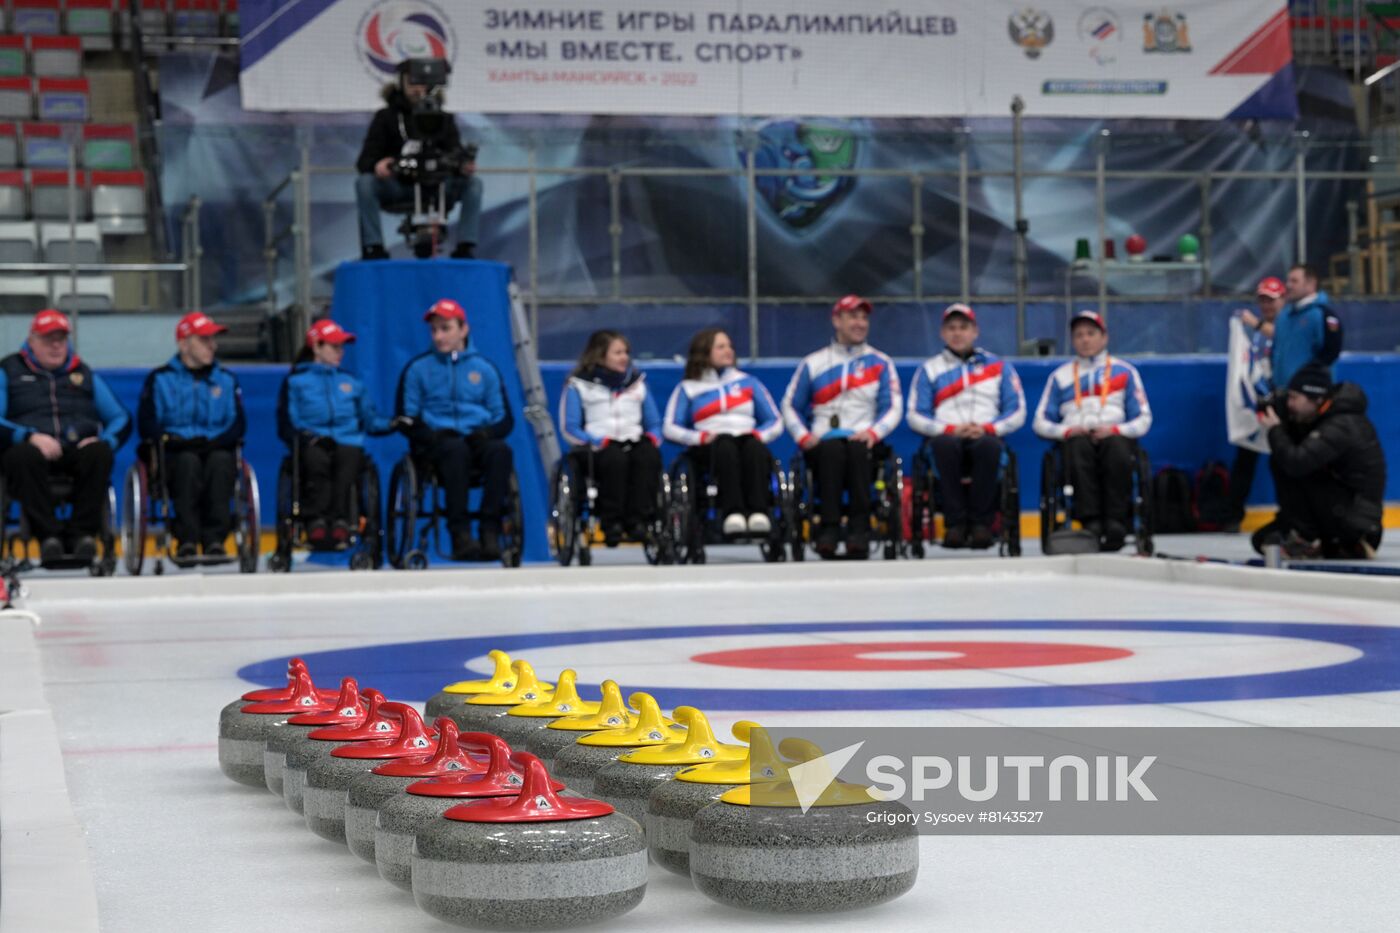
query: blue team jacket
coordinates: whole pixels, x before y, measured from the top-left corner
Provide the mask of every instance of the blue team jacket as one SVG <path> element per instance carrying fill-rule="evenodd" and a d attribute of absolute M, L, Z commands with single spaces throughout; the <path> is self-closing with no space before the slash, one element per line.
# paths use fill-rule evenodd
<path fill-rule="evenodd" d="M 241 400 L 241 391 L 233 374 L 217 362 L 201 373 L 187 368 L 176 353 L 169 362 L 149 373 L 143 384 L 138 409 L 138 432 L 143 441 L 153 441 L 164 435 L 185 439 L 200 437 L 208 439 L 216 446 L 227 447 L 237 444 L 244 436 L 246 423 Z"/>
<path fill-rule="evenodd" d="M 278 401 L 278 434 L 289 445 L 299 436 L 329 437 L 340 445 L 364 447 L 366 435 L 386 434 L 391 430 L 389 419 L 378 415 L 362 382 L 354 375 L 322 363 L 303 362 L 296 365 L 282 384 Z"/>
<path fill-rule="evenodd" d="M 1326 292 L 1319 292 L 1313 300 L 1301 305 L 1287 304 L 1275 318 L 1275 331 L 1270 355 L 1273 386 L 1279 390 L 1284 390 L 1295 373 L 1310 362 L 1316 362 L 1330 367 L 1338 357 L 1342 344 L 1342 323 Z"/>
<path fill-rule="evenodd" d="M 411 435 L 416 443 L 427 442 L 435 432 L 448 430 L 467 435 L 480 431 L 496 438 L 505 438 L 511 430 L 513 419 L 506 400 L 503 379 L 493 363 L 469 345 L 464 351 L 447 354 L 430 351 L 410 360 L 400 377 L 396 413 L 414 419 Z"/>

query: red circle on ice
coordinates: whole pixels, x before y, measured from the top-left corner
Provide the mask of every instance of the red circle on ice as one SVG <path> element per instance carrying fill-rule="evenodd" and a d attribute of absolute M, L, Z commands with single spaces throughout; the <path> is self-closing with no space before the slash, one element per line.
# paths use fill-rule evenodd
<path fill-rule="evenodd" d="M 718 651 L 695 655 L 691 660 L 711 665 L 766 670 L 849 671 L 976 670 L 1091 663 L 1121 659 L 1133 655 L 1128 649 L 1093 645 L 1050 643 L 967 641 L 913 641 L 785 646 Z"/>

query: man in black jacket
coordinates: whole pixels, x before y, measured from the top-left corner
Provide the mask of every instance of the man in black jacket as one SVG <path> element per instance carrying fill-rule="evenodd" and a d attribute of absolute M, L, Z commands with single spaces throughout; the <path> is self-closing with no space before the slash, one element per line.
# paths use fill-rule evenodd
<path fill-rule="evenodd" d="M 408 69 L 401 64 L 397 82 L 386 86 L 382 94 L 387 105 L 374 114 L 357 161 L 356 197 L 363 259 L 384 259 L 389 257 L 384 247 L 380 215 L 380 208 L 413 203 L 413 188 L 400 180 L 392 170 L 408 139 L 422 139 L 414 128 L 413 105 L 431 93 L 426 85 L 410 83 Z M 457 244 L 451 255 L 455 258 L 472 258 L 478 238 L 482 191 L 482 182 L 475 174 L 475 161 L 465 161 L 460 175 L 446 182 L 447 204 L 460 203 L 460 214 L 457 226 Z M 463 149 L 456 121 L 449 114 L 431 140 L 440 151 L 452 152 Z"/>
<path fill-rule="evenodd" d="M 1386 467 L 1384 454 L 1372 422 L 1366 417 L 1367 399 L 1361 388 L 1351 383 L 1333 383 L 1327 367 L 1316 363 L 1305 366 L 1290 379 L 1282 417 L 1273 408 L 1261 413 L 1261 423 L 1267 427 L 1279 510 L 1274 522 L 1254 534 L 1254 545 L 1260 552 L 1265 544 L 1280 543 L 1288 557 L 1372 558 L 1381 540 Z"/>

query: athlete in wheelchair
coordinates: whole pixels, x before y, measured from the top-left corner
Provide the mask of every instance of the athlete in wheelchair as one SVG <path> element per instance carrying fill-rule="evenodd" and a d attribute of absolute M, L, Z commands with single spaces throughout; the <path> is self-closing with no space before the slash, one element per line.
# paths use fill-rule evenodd
<path fill-rule="evenodd" d="M 356 338 L 333 321 L 325 318 L 308 329 L 305 342 L 279 392 L 277 414 L 279 435 L 290 450 L 279 469 L 277 548 L 270 562 L 270 570 L 289 572 L 293 549 L 303 545 L 314 551 L 349 552 L 351 570 L 374 569 L 382 563 L 382 522 L 377 468 L 365 452 L 366 437 L 390 434 L 399 425 L 377 413 L 362 381 L 341 368 L 346 345 Z"/>
<path fill-rule="evenodd" d="M 397 408 L 410 440 L 410 453 L 395 466 L 390 483 L 389 557 L 394 566 L 426 567 L 428 550 L 444 551 L 438 544 L 438 521 L 446 522 L 450 551 L 443 555 L 459 561 L 501 561 L 508 566 L 518 566 L 523 554 L 523 516 L 512 453 L 506 441 L 513 425 L 503 379 L 493 363 L 467 344 L 470 330 L 463 307 L 449 298 L 437 301 L 423 316 L 431 328 L 433 349 L 409 361 L 400 377 Z M 482 486 L 477 509 L 469 509 L 471 488 Z M 478 537 L 472 535 L 473 521 L 478 527 Z"/>
<path fill-rule="evenodd" d="M 862 560 L 869 556 L 872 529 L 882 538 L 886 559 L 896 557 L 903 544 L 901 514 L 902 464 L 882 441 L 899 424 L 902 406 L 900 383 L 891 358 L 866 343 L 872 304 L 859 296 L 849 295 L 836 302 L 832 309 L 833 343 L 801 360 L 782 400 L 783 419 L 802 452 L 791 468 L 795 506 L 793 556 L 802 559 L 803 529 L 810 517 L 816 523 L 815 550 L 824 559 L 834 558 L 842 536 L 842 512 L 845 505 L 845 557 Z M 815 511 L 808 500 L 814 482 L 819 506 Z M 876 507 L 872 524 L 872 498 Z"/>
<path fill-rule="evenodd" d="M 561 395 L 559 417 L 562 434 L 572 448 L 556 465 L 552 488 L 552 536 L 558 561 L 567 567 L 576 552 L 582 566 L 590 563 L 594 521 L 601 526 L 606 546 L 615 547 L 625 539 L 644 545 L 649 562 L 660 560 L 661 418 L 644 374 L 631 365 L 629 343 L 623 335 L 610 329 L 593 332 Z"/>
<path fill-rule="evenodd" d="M 29 541 L 38 539 L 42 567 L 87 567 L 95 574 L 108 574 L 115 568 L 114 501 L 110 480 L 114 452 L 131 432 L 130 416 L 103 380 L 82 361 L 68 343 L 71 327 L 65 314 L 47 308 L 33 317 L 27 339 L 19 351 L 0 360 L 0 435 L 9 445 L 0 459 L 0 521 L 4 524 L 0 554 L 9 559 L 17 541 L 27 556 Z M 19 515 L 12 518 L 9 502 L 19 502 Z"/>
<path fill-rule="evenodd" d="M 239 386 L 233 374 L 216 360 L 218 334 L 228 330 L 197 310 L 184 316 L 176 326 L 177 352 L 166 364 L 149 373 L 142 387 L 137 422 L 140 441 L 136 461 L 128 470 L 123 485 L 122 536 L 124 565 L 133 576 L 141 573 L 150 532 L 156 536 L 154 572 L 162 574 L 166 558 L 178 567 L 238 562 L 243 572 L 255 572 L 259 553 L 258 485 L 250 465 L 242 457 L 241 445 L 246 425 Z M 235 539 L 235 554 L 229 555 L 226 545 L 231 531 Z"/>
<path fill-rule="evenodd" d="M 912 475 L 911 551 L 922 558 L 925 538 L 931 540 L 934 515 L 941 513 L 944 520 L 943 548 L 988 549 L 1000 539 L 1001 551 L 1019 555 L 1019 505 L 1014 494 L 1019 487 L 1014 456 L 1002 439 L 1025 424 L 1026 406 L 1020 381 L 1012 365 L 976 345 L 978 330 L 975 310 L 958 302 L 943 311 L 941 333 L 946 348 L 925 362 L 915 374 L 908 402 L 907 421 L 912 429 L 926 437 L 914 459 Z"/>
<path fill-rule="evenodd" d="M 669 477 L 672 504 L 668 526 L 681 562 L 703 563 L 705 545 L 709 541 L 757 541 L 766 561 L 782 560 L 786 554 L 788 480 L 767 446 L 782 432 L 782 420 L 769 391 L 756 378 L 735 368 L 736 354 L 729 336 L 720 328 L 707 328 L 696 333 L 691 341 L 683 378 L 668 400 L 663 430 L 666 438 L 687 448 L 672 465 Z"/>
<path fill-rule="evenodd" d="M 1131 532 L 1139 553 L 1151 554 L 1150 464 L 1137 442 L 1151 427 L 1152 413 L 1136 367 L 1107 353 L 1108 337 L 1104 320 L 1096 311 L 1079 311 L 1071 318 L 1071 340 L 1076 357 L 1056 368 L 1047 383 L 1034 417 L 1035 434 L 1055 442 L 1042 463 L 1041 503 L 1042 543 L 1045 552 L 1120 551 Z M 1071 519 L 1078 521 L 1079 529 L 1069 528 Z"/>

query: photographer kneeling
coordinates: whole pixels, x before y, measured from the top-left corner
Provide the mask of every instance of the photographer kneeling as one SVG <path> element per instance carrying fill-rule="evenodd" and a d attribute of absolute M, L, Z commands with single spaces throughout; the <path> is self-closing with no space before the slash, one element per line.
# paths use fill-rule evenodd
<path fill-rule="evenodd" d="M 454 171 L 445 181 L 445 210 L 460 202 L 461 209 L 457 227 L 457 244 L 450 257 L 460 259 L 472 258 L 478 237 L 483 185 L 475 173 L 476 146 L 463 146 L 454 117 L 442 111 L 442 91 L 446 82 L 447 64 L 438 59 L 410 59 L 400 63 L 397 83 L 386 85 L 383 94 L 387 106 L 375 112 L 357 161 L 356 197 L 363 259 L 387 259 L 380 219 L 380 209 L 401 211 L 414 203 L 414 181 L 400 174 L 398 164 L 405 156 L 423 162 L 434 159 L 440 168 Z M 424 190 L 424 203 L 436 200 L 435 195 Z"/>
<path fill-rule="evenodd" d="M 1253 544 L 1261 552 L 1266 544 L 1280 544 L 1288 558 L 1372 558 L 1381 540 L 1386 461 L 1374 427 L 1366 415 L 1367 397 L 1355 383 L 1333 383 L 1326 366 L 1311 363 L 1299 370 L 1288 383 L 1286 400 L 1260 412 L 1260 423 L 1267 428 L 1279 509 L 1275 520 L 1254 534 Z"/>

